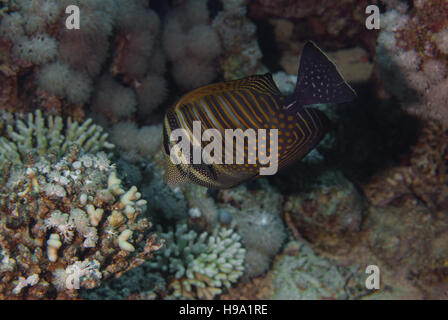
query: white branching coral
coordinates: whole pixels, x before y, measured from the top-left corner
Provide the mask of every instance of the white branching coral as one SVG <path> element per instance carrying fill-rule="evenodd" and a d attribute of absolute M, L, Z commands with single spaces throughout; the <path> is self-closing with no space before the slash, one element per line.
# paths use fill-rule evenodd
<path fill-rule="evenodd" d="M 69 215 L 61 213 L 58 209 L 50 215 L 50 217 L 44 220 L 44 225 L 45 229 L 52 229 L 52 228 L 56 229 L 58 233 L 62 236 L 64 242 L 69 242 L 73 239 L 74 225 L 69 219 Z"/>
<path fill-rule="evenodd" d="M 0 137 L 0 166 L 8 162 L 17 163 L 22 163 L 29 155 L 45 157 L 49 154 L 54 153 L 60 157 L 64 156 L 68 151 L 70 146 L 77 145 L 83 152 L 96 152 L 102 149 L 108 149 L 113 148 L 112 144 L 106 141 L 108 134 L 104 132 L 100 126 L 92 124 L 92 120 L 88 119 L 81 124 L 69 118 L 64 126 L 62 118 L 50 116 L 46 119 L 44 119 L 40 110 L 36 110 L 35 114 L 29 113 L 25 122 L 18 115 L 15 120 L 5 121 L 6 117 L 2 118 L 6 125 L 6 136 Z M 50 188 L 48 192 L 53 193 L 58 191 Z"/>
<path fill-rule="evenodd" d="M 231 229 L 221 228 L 215 228 L 211 234 L 204 232 L 200 234 L 188 229 L 187 225 L 181 224 L 176 226 L 175 231 L 170 231 L 161 235 L 166 241 L 166 246 L 155 255 L 155 261 L 148 262 L 155 271 L 166 273 L 171 280 L 172 297 L 193 297 L 211 299 L 222 292 L 223 288 L 228 288 L 240 278 L 244 270 L 245 251 L 240 242 L 240 236 Z"/>
<path fill-rule="evenodd" d="M 83 261 L 76 261 L 72 264 L 68 266 L 64 269 L 60 268 L 56 269 L 53 273 L 54 278 L 54 282 L 53 282 L 57 289 L 61 290 L 70 289 L 79 289 L 82 287 L 88 288 L 91 286 L 89 284 L 102 278 L 102 275 L 99 269 L 101 264 L 96 260 L 91 260 L 87 259 Z"/>
<path fill-rule="evenodd" d="M 38 283 L 39 279 L 39 276 L 36 274 L 34 274 L 26 278 L 22 277 L 20 277 L 17 281 L 17 286 L 13 289 L 12 293 L 15 295 L 19 294 L 23 288 L 27 287 L 28 286 L 33 286 Z"/>
<path fill-rule="evenodd" d="M 115 168 L 105 152 L 91 153 L 107 143 L 101 136 L 101 130 L 86 124 L 69 123 L 64 136 L 61 132 L 62 121 L 49 118 L 47 127 L 38 111 L 35 120 L 31 114 L 28 124 L 17 118 L 17 124 L 8 123 L 8 139 L 2 136 L 3 148 L 13 145 L 17 161 L 11 161 L 9 157 L 4 158 L 4 168 L 0 172 L 0 248 L 1 256 L 0 279 L 11 279 L 0 284 L 0 299 L 15 293 L 24 299 L 30 297 L 42 299 L 54 296 L 54 290 L 51 284 L 55 285 L 58 297 L 77 298 L 78 291 L 63 285 L 65 280 L 78 281 L 72 277 L 66 278 L 76 271 L 82 288 L 92 288 L 98 286 L 102 280 L 120 274 L 141 264 L 152 256 L 152 252 L 160 247 L 155 237 L 149 233 L 150 223 L 142 214 L 146 209 L 146 203 L 134 185 L 129 189 L 122 185 Z M 37 273 L 40 280 L 35 283 L 19 277 Z M 53 274 L 45 272 L 59 267 Z M 92 260 L 96 271 L 92 272 Z M 19 279 L 17 284 L 13 283 L 13 279 Z M 87 276 L 83 270 L 90 270 Z M 53 149 L 46 154 L 42 151 Z"/>
<path fill-rule="evenodd" d="M 46 195 L 51 198 L 62 198 L 62 200 L 72 197 L 76 192 L 80 192 L 78 208 L 73 202 L 69 212 L 64 213 L 59 210 L 55 210 L 43 221 L 43 229 L 52 230 L 59 236 L 49 240 L 51 244 L 56 244 L 60 237 L 64 243 L 71 243 L 75 234 L 82 236 L 84 240 L 82 244 L 82 248 L 91 248 L 96 246 L 98 241 L 98 232 L 97 228 L 103 219 L 105 212 L 104 208 L 97 207 L 98 200 L 108 203 L 114 204 L 114 208 L 121 209 L 121 214 L 124 214 L 123 220 L 135 222 L 138 215 L 146 209 L 146 200 L 140 199 L 141 195 L 134 185 L 126 192 L 121 185 L 121 180 L 117 178 L 116 173 L 105 154 L 100 152 L 96 155 L 84 155 L 82 159 L 74 161 L 70 164 L 67 158 L 64 158 L 52 168 L 49 163 L 44 160 L 39 161 L 39 168 L 32 173 L 38 177 L 39 184 L 44 184 L 43 188 Z M 128 241 L 132 234 L 132 230 L 126 229 L 117 239 L 118 247 L 130 252 L 135 250 Z M 49 184 L 52 189 L 58 188 L 62 191 L 56 193 L 48 193 Z M 66 176 L 62 185 L 61 178 L 54 179 L 61 176 Z M 60 184 L 53 183 L 56 179 Z M 53 249 L 51 256 L 55 256 Z M 45 180 L 49 182 L 45 186 Z M 84 167 L 87 162 L 88 167 Z"/>

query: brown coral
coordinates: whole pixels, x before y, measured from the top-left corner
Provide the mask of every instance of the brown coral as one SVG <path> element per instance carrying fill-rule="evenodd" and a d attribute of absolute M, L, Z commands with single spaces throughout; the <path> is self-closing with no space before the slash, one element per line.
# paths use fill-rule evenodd
<path fill-rule="evenodd" d="M 317 246 L 325 250 L 335 251 L 336 250 L 346 250 L 350 248 L 350 244 L 357 237 L 360 230 L 364 205 L 362 197 L 352 184 L 347 179 L 341 179 L 339 183 L 331 186 L 321 186 L 309 192 L 290 196 L 284 205 L 284 209 L 287 214 L 287 220 L 292 228 L 293 233 L 298 233 Z"/>
<path fill-rule="evenodd" d="M 445 27 L 448 20 L 448 2 L 441 0 L 435 0 L 433 1 L 415 1 L 421 3 L 413 6 L 412 10 L 408 12 L 410 18 L 405 28 L 399 31 L 397 37 L 397 45 L 406 50 L 415 50 L 423 55 L 432 55 L 436 54 L 435 46 L 432 44 L 433 40 L 433 34 L 438 32 Z"/>
<path fill-rule="evenodd" d="M 392 202 L 414 206 L 418 202 L 423 202 L 428 208 L 433 209 L 440 210 L 448 208 L 448 170 L 447 166 L 448 156 L 448 151 L 447 134 L 442 125 L 433 121 L 429 121 L 424 124 L 416 145 L 412 147 L 410 154 L 406 158 L 406 162 L 387 171 L 378 174 L 368 183 L 363 186 L 363 190 L 372 204 L 382 206 Z"/>
<path fill-rule="evenodd" d="M 160 248 L 155 235 L 149 233 L 150 223 L 141 216 L 146 204 L 134 186 L 125 192 L 105 154 L 92 155 L 88 154 L 81 155 L 78 147 L 74 146 L 66 157 L 52 163 L 46 160 L 34 160 L 31 156 L 25 166 L 16 165 L 7 167 L 1 176 L 0 209 L 0 258 L 2 262 L 0 266 L 0 299 L 20 299 L 77 298 L 79 288 L 92 288 L 98 286 L 103 280 L 113 276 L 118 277 L 123 273 L 142 264 L 146 260 L 152 257 L 152 252 Z M 117 223 L 112 217 L 121 215 L 121 223 Z"/>
<path fill-rule="evenodd" d="M 249 16 L 255 20 L 270 17 L 275 17 L 292 20 L 295 24 L 294 30 L 295 38 L 300 39 L 327 40 L 330 46 L 334 48 L 339 48 L 350 43 L 358 45 L 361 43 L 369 52 L 373 53 L 375 44 L 376 32 L 365 28 L 365 20 L 367 16 L 365 10 L 369 1 L 346 0 L 340 1 L 323 0 L 317 1 L 308 0 L 304 1 L 276 0 L 257 0 L 251 2 L 249 6 Z M 372 5 L 379 1 L 373 1 Z"/>

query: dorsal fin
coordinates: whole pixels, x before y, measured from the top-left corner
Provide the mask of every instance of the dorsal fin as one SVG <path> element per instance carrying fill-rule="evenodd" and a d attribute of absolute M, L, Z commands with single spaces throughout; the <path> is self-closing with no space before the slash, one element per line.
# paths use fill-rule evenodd
<path fill-rule="evenodd" d="M 336 66 L 320 48 L 316 46 L 313 42 L 309 41 L 305 45 L 302 51 L 299 64 L 297 83 L 296 88 L 293 96 L 300 106 L 321 103 L 340 103 L 350 101 L 356 97 L 356 93 L 345 80 Z"/>
<path fill-rule="evenodd" d="M 255 75 L 240 79 L 235 81 L 237 88 L 247 88 L 252 89 L 260 93 L 265 94 L 278 95 L 282 95 L 274 81 L 271 73 L 267 73 L 262 75 Z"/>
<path fill-rule="evenodd" d="M 263 94 L 276 95 L 282 95 L 275 83 L 270 72 L 262 75 L 254 75 L 239 79 L 216 83 L 204 86 L 196 89 L 188 93 L 181 98 L 176 105 L 174 109 L 178 109 L 183 103 L 194 100 L 199 97 L 211 94 L 215 94 L 221 92 L 229 90 L 248 89 L 255 90 Z"/>

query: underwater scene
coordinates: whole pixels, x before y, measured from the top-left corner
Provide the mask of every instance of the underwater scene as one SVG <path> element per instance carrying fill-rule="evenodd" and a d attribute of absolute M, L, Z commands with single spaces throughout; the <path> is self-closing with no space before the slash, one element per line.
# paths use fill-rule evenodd
<path fill-rule="evenodd" d="M 448 299 L 448 0 L 0 0 L 0 300 L 214 300 L 313 300 Z"/>

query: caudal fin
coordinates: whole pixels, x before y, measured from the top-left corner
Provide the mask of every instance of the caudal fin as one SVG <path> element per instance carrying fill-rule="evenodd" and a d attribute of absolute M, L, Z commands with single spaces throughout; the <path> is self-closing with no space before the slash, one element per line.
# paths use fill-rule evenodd
<path fill-rule="evenodd" d="M 299 105 L 306 105 L 322 103 L 339 103 L 351 101 L 356 97 L 356 93 L 344 79 L 336 66 L 319 47 L 316 46 L 313 42 L 309 41 L 305 45 L 302 51 L 299 64 L 298 77 L 294 97 Z"/>

